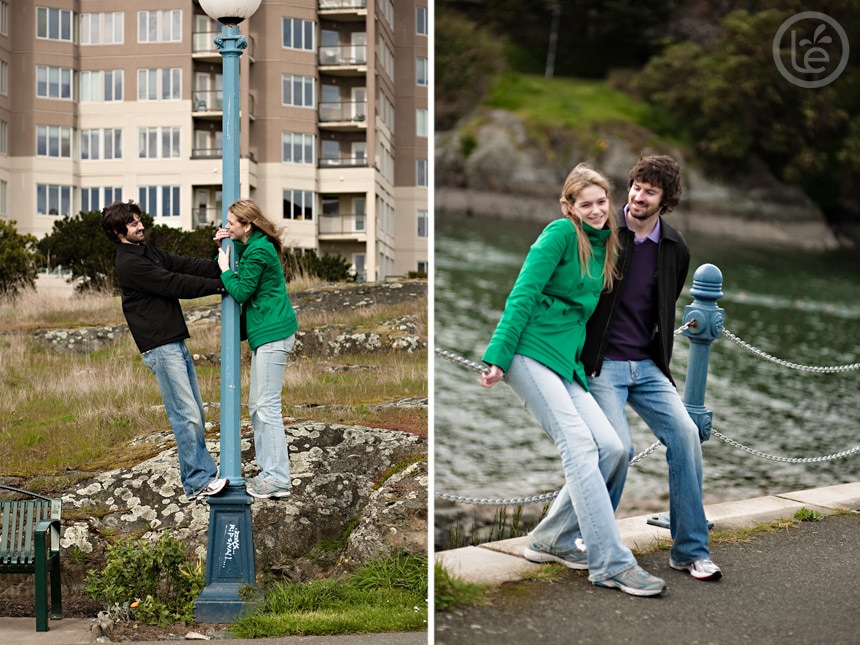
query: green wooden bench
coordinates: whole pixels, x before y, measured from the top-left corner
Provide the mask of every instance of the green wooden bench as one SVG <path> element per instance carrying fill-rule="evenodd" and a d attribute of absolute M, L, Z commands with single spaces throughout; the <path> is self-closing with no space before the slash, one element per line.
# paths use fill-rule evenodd
<path fill-rule="evenodd" d="M 0 537 L 0 574 L 35 574 L 36 586 L 36 632 L 48 632 L 48 615 L 53 619 L 62 619 L 60 559 L 61 500 L 50 498 L 1 484 L 0 489 L 10 491 L 16 499 L 0 499 L 0 515 L 2 522 Z M 47 588 L 50 581 L 50 596 Z"/>

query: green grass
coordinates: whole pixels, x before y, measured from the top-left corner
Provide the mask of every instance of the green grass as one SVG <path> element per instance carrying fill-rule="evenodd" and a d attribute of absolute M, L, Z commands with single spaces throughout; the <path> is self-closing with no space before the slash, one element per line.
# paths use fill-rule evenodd
<path fill-rule="evenodd" d="M 487 603 L 492 587 L 488 585 L 482 585 L 474 583 L 470 583 L 450 574 L 443 566 L 437 563 L 434 569 L 434 607 L 436 611 L 450 611 L 459 607 L 477 606 Z"/>
<path fill-rule="evenodd" d="M 238 638 L 267 638 L 296 635 L 325 635 L 427 630 L 428 561 L 426 556 L 396 554 L 387 559 L 372 562 L 360 568 L 346 579 L 314 581 L 306 584 L 278 583 L 266 589 L 264 603 L 259 609 L 237 621 L 230 629 Z"/>
<path fill-rule="evenodd" d="M 84 355 L 57 353 L 42 346 L 30 332 L 69 324 L 73 318 L 88 325 L 117 325 L 123 317 L 118 297 L 93 295 L 82 298 L 46 298 L 43 294 L 27 293 L 17 302 L 17 309 L 0 300 L 0 322 L 8 333 L 0 337 L 0 386 L 5 394 L 0 400 L 0 474 L 21 477 L 41 486 L 36 492 L 52 492 L 52 479 L 61 487 L 68 486 L 70 478 L 85 477 L 87 472 L 131 466 L 161 451 L 160 446 L 146 441 L 130 448 L 135 438 L 170 432 L 155 379 L 141 361 L 140 355 L 128 333 L 108 349 Z M 397 408 L 371 409 L 371 405 L 427 396 L 427 352 L 344 355 L 331 358 L 302 358 L 288 364 L 283 400 L 288 423 L 309 421 L 366 425 L 427 435 L 427 412 L 425 408 Z M 359 313 L 328 314 L 330 324 L 342 324 L 341 318 L 369 329 L 404 313 L 403 305 L 376 306 Z M 205 355 L 218 353 L 220 349 L 220 325 L 208 322 L 190 324 L 189 351 Z M 216 364 L 203 362 L 197 368 L 203 401 L 217 403 L 220 399 L 220 370 Z M 249 384 L 247 343 L 243 343 L 241 381 L 244 402 Z M 426 299 L 410 305 L 421 329 L 426 329 Z M 331 364 L 367 365 L 366 372 L 331 372 Z M 300 314 L 299 323 L 306 330 L 314 324 Z M 206 419 L 218 423 L 218 411 L 210 409 Z M 196 300 L 185 307 L 201 306 Z"/>
<path fill-rule="evenodd" d="M 488 106 L 513 112 L 536 125 L 563 126 L 579 132 L 586 132 L 595 126 L 618 122 L 631 122 L 647 128 L 653 118 L 652 110 L 647 104 L 638 101 L 627 94 L 611 88 L 606 81 L 585 80 L 564 78 L 548 79 L 538 76 L 510 74 L 499 78 L 494 85 Z"/>

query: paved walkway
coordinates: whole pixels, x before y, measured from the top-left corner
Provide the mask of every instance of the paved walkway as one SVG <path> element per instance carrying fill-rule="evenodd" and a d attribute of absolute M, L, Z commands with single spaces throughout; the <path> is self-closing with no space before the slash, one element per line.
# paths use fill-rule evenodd
<path fill-rule="evenodd" d="M 712 557 L 722 568 L 725 576 L 717 582 L 696 581 L 685 574 L 669 569 L 667 549 L 652 549 L 657 539 L 668 545 L 669 530 L 648 524 L 649 515 L 618 520 L 625 543 L 646 553 L 638 558 L 643 567 L 667 581 L 667 590 L 657 598 L 635 598 L 615 590 L 595 588 L 587 579 L 587 572 L 565 572 L 553 582 L 537 580 L 501 589 L 492 596 L 491 605 L 434 614 L 434 645 L 498 645 L 539 641 L 543 645 L 586 643 L 688 644 L 699 643 L 825 643 L 829 645 L 856 644 L 860 629 L 860 483 L 854 483 L 708 506 L 705 511 L 715 530 L 747 528 L 792 516 L 802 507 L 828 516 L 822 522 L 805 522 L 789 530 L 761 533 L 748 541 L 712 544 Z M 472 582 L 496 585 L 532 577 L 542 568 L 522 558 L 526 537 L 501 542 L 437 553 L 435 558 L 451 573 Z"/>

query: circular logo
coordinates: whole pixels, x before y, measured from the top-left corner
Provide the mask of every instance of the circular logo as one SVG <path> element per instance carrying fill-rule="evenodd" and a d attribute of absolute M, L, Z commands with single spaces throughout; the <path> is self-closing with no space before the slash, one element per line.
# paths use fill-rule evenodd
<path fill-rule="evenodd" d="M 794 15 L 782 23 L 774 38 L 772 48 L 774 61 L 782 76 L 794 85 L 810 89 L 823 87 L 834 81 L 847 66 L 849 54 L 849 42 L 846 33 L 839 23 L 828 15 L 818 12 L 808 11 Z M 835 46 L 834 31 L 841 47 L 841 55 L 836 63 L 832 57 Z M 788 67 L 783 59 L 784 49 L 788 60 Z M 817 21 L 800 26 L 801 21 Z M 821 74 L 832 70 L 822 79 Z"/>

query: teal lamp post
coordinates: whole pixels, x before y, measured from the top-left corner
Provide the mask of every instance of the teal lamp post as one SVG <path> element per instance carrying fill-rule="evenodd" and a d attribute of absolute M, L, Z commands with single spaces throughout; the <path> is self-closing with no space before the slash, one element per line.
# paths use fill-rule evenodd
<path fill-rule="evenodd" d="M 205 587 L 195 602 L 194 615 L 197 621 L 205 623 L 232 623 L 246 611 L 248 603 L 240 598 L 239 589 L 255 583 L 253 535 L 250 508 L 253 499 L 247 494 L 241 472 L 240 415 L 240 317 L 239 304 L 227 294 L 222 300 L 220 427 L 221 431 L 220 474 L 230 482 L 225 492 L 219 496 L 207 498 L 210 508 Z M 239 177 L 240 157 L 239 122 L 239 64 L 242 51 L 248 46 L 245 38 L 239 34 L 238 24 L 251 16 L 259 7 L 261 0 L 200 0 L 201 7 L 209 16 L 223 24 L 221 35 L 214 40 L 223 60 L 222 183 L 222 226 L 226 226 L 228 208 L 240 195 Z M 232 247 L 232 242 L 228 238 L 221 243 L 226 247 Z M 231 251 L 231 262 L 236 263 L 236 253 Z"/>

